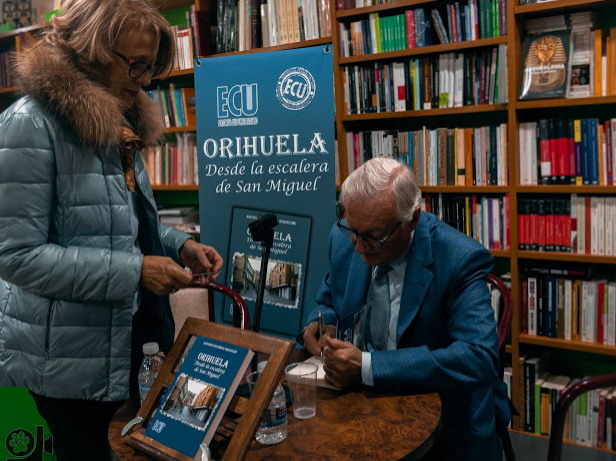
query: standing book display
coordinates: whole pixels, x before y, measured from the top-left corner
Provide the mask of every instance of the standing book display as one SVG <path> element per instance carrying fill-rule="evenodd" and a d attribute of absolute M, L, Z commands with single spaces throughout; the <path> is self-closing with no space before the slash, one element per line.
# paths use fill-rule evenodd
<path fill-rule="evenodd" d="M 281 377 L 294 345 L 294 341 L 268 336 L 189 317 L 181 330 L 156 380 L 136 417 L 139 422 L 130 428 L 125 440 L 130 445 L 158 459 L 165 460 L 193 461 L 201 459 L 201 444 L 209 445 L 214 460 L 233 461 L 244 459 L 265 410 Z M 263 373 L 250 399 L 233 394 L 243 377 L 252 357 L 256 353 L 267 354 L 269 358 Z"/>

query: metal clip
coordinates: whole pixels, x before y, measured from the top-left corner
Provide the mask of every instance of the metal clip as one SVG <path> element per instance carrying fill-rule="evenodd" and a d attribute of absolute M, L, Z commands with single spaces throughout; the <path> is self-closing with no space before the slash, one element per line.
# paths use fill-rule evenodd
<path fill-rule="evenodd" d="M 201 456 L 201 461 L 211 461 L 211 453 L 209 448 L 208 445 L 204 444 L 200 444 L 200 448 L 202 453 Z"/>
<path fill-rule="evenodd" d="M 125 436 L 132 427 L 143 422 L 145 418 L 138 416 L 128 422 L 124 427 L 121 432 L 121 437 Z"/>

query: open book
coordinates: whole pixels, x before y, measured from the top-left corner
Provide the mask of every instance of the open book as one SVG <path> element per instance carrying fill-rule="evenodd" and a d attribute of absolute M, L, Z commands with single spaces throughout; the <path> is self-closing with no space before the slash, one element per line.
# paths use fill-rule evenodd
<path fill-rule="evenodd" d="M 145 435 L 192 458 L 197 454 L 200 444 L 209 444 L 254 354 L 251 349 L 197 335 L 195 340 L 179 369 L 171 385 L 164 394 L 148 425 Z"/>

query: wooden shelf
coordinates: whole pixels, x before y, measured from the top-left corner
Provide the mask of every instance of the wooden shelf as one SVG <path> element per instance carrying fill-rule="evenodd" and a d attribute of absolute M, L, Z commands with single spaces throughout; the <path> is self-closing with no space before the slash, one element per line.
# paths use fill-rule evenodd
<path fill-rule="evenodd" d="M 337 10 L 335 15 L 336 19 L 340 19 L 364 15 L 375 12 L 389 11 L 403 9 L 433 3 L 437 3 L 437 0 L 398 0 L 382 4 L 359 8 L 353 8 Z"/>
<path fill-rule="evenodd" d="M 152 188 L 155 191 L 198 191 L 199 188 L 198 185 L 153 185 Z"/>
<path fill-rule="evenodd" d="M 544 99 L 524 101 L 516 101 L 515 106 L 516 110 L 539 109 L 543 108 L 566 107 L 590 106 L 616 104 L 616 96 L 603 96 L 601 97 L 580 98 L 562 99 Z"/>
<path fill-rule="evenodd" d="M 536 186 L 519 186 L 515 189 L 519 194 L 523 193 L 534 194 L 616 194 L 616 186 L 598 186 L 584 185 L 580 186 L 574 185 L 540 185 Z"/>
<path fill-rule="evenodd" d="M 10 87 L 4 87 L 0 88 L 0 94 L 7 94 L 14 93 L 18 91 L 18 88 L 14 86 Z"/>
<path fill-rule="evenodd" d="M 522 251 L 518 251 L 517 254 L 519 259 L 543 260 L 554 261 L 560 261 L 605 264 L 616 264 L 616 256 L 590 255 L 584 254 L 557 252 Z"/>
<path fill-rule="evenodd" d="M 421 189 L 422 193 L 442 193 L 461 194 L 459 193 L 468 194 L 502 194 L 510 192 L 510 186 L 455 186 L 449 185 L 447 186 L 422 186 Z"/>
<path fill-rule="evenodd" d="M 16 29 L 6 33 L 0 34 L 0 40 L 7 38 L 12 38 L 22 33 L 29 33 L 41 30 L 45 28 L 47 24 L 39 24 Z"/>
<path fill-rule="evenodd" d="M 493 250 L 489 250 L 494 257 L 505 258 L 510 258 L 511 256 L 511 251 L 509 250 L 499 250 L 491 249 Z"/>
<path fill-rule="evenodd" d="M 589 353 L 612 356 L 616 356 L 616 346 L 609 346 L 600 344 L 554 338 L 549 338 L 541 336 L 537 336 L 526 334 L 520 334 L 518 339 L 520 343 L 537 345 L 560 349 L 573 350 Z"/>
<path fill-rule="evenodd" d="M 162 80 L 169 78 L 185 76 L 194 74 L 194 70 L 195 69 L 191 68 L 189 69 L 175 70 L 170 73 L 168 77 L 163 78 Z"/>
<path fill-rule="evenodd" d="M 507 43 L 507 37 L 496 37 L 471 41 L 467 41 L 445 44 L 434 45 L 422 47 L 382 53 L 378 53 L 340 58 L 339 61 L 340 65 L 348 65 L 366 62 L 380 61 L 406 57 L 442 53 L 467 49 L 479 48 L 497 45 Z"/>
<path fill-rule="evenodd" d="M 189 132 L 196 131 L 196 126 L 187 126 L 183 127 L 174 127 L 166 128 L 164 129 L 164 133 L 172 133 L 185 132 Z"/>
<path fill-rule="evenodd" d="M 342 114 L 342 122 L 356 122 L 368 120 L 390 119 L 397 118 L 429 117 L 433 116 L 460 115 L 505 111 L 507 110 L 507 104 L 488 104 L 484 105 L 468 106 L 454 108 L 446 108 L 411 111 L 388 112 L 357 114 Z"/>
<path fill-rule="evenodd" d="M 559 13 L 569 9 L 577 9 L 582 8 L 587 9 L 614 4 L 614 2 L 610 0 L 558 0 L 560 1 L 555 1 L 525 5 L 518 5 L 514 7 L 514 11 L 515 15 L 521 15 L 543 13 Z"/>
<path fill-rule="evenodd" d="M 332 37 L 328 36 L 317 39 L 274 46 L 270 47 L 258 48 L 242 51 L 241 51 L 211 55 L 199 59 L 206 59 L 214 57 L 229 56 L 258 53 L 269 51 L 275 51 L 308 47 L 313 46 L 332 44 Z"/>

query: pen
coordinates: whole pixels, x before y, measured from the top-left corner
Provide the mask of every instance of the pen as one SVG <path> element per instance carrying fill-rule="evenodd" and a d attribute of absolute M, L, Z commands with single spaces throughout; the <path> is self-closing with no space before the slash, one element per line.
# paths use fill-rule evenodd
<path fill-rule="evenodd" d="M 319 339 L 323 338 L 324 333 L 324 329 L 323 318 L 321 311 L 318 311 L 318 319 Z M 323 348 L 321 345 L 320 356 L 322 363 L 323 361 Z"/>

